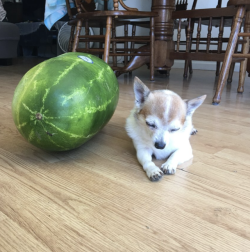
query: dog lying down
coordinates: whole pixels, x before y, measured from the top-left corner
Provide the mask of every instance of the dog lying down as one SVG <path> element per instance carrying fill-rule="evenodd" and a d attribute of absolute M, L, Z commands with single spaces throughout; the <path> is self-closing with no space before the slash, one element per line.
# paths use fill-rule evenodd
<path fill-rule="evenodd" d="M 132 138 L 134 146 L 137 152 L 137 158 L 151 181 L 156 181 L 160 179 L 163 174 L 175 174 L 177 166 L 193 158 L 192 149 L 189 140 L 190 135 L 198 132 L 193 128 L 192 121 L 192 116 L 195 110 L 202 104 L 206 97 L 206 95 L 190 100 L 182 100 L 180 96 L 173 92 L 168 90 L 157 90 L 151 92 L 147 86 L 137 77 L 134 78 L 135 105 L 131 113 L 126 122 L 126 130 L 129 136 Z M 157 159 L 168 159 L 165 163 L 162 164 L 161 168 L 157 167 L 152 160 L 152 155 Z"/>

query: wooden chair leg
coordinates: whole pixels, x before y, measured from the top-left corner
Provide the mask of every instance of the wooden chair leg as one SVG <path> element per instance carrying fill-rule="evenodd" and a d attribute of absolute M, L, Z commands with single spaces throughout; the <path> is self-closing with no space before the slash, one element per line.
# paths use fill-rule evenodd
<path fill-rule="evenodd" d="M 191 41 L 192 43 L 191 38 L 191 34 L 192 36 L 191 32 L 192 28 L 191 18 L 189 18 L 188 23 L 188 27 L 186 29 L 186 52 L 190 52 L 191 50 L 191 45 L 192 47 Z M 185 60 L 184 72 L 183 77 L 186 78 L 187 78 L 189 64 L 189 60 Z"/>
<path fill-rule="evenodd" d="M 136 32 L 136 26 L 134 23 L 132 26 L 132 36 L 134 39 Z M 130 49 L 130 53 L 133 52 L 134 48 L 135 42 L 131 42 Z M 130 56 L 129 60 L 130 60 L 133 58 Z"/>
<path fill-rule="evenodd" d="M 88 37 L 89 33 L 89 29 L 88 20 L 86 20 L 85 23 L 85 35 L 87 35 Z M 89 49 L 90 43 L 89 42 L 85 42 L 85 48 L 88 49 Z"/>
<path fill-rule="evenodd" d="M 231 83 L 232 81 L 232 79 L 235 67 L 235 63 L 232 63 L 230 67 L 229 73 L 228 76 L 227 83 Z"/>
<path fill-rule="evenodd" d="M 235 17 L 233 26 L 228 43 L 226 52 L 221 71 L 220 72 L 219 78 L 216 91 L 213 99 L 213 103 L 214 105 L 218 105 L 220 103 L 222 91 L 223 91 L 229 71 L 230 66 L 232 62 L 232 56 L 235 50 L 235 49 L 237 42 L 238 36 L 243 18 L 245 13 L 245 6 L 239 6 Z"/>
<path fill-rule="evenodd" d="M 77 47 L 78 49 L 79 42 L 79 38 L 82 26 L 82 20 L 78 20 L 76 28 L 76 30 L 75 34 L 72 48 L 72 52 L 76 52 Z"/>
<path fill-rule="evenodd" d="M 216 62 L 216 76 L 219 76 L 220 70 L 220 62 Z"/>
<path fill-rule="evenodd" d="M 190 59 L 189 64 L 189 74 L 192 74 L 193 73 L 192 62 Z"/>
<path fill-rule="evenodd" d="M 128 24 L 125 24 L 124 27 L 124 33 L 125 37 L 127 37 L 128 37 Z M 125 38 L 124 47 L 126 53 L 128 53 L 128 43 L 127 39 Z M 124 64 L 127 65 L 128 61 L 128 56 L 125 56 L 124 59 Z"/>
<path fill-rule="evenodd" d="M 104 31 L 104 28 L 102 24 L 100 26 L 100 35 L 103 35 Z M 99 49 L 102 49 L 103 47 L 103 42 L 99 42 Z M 99 57 L 101 59 L 102 59 L 102 55 L 100 52 Z"/>
<path fill-rule="evenodd" d="M 132 36 L 134 39 L 136 32 L 136 26 L 134 23 L 132 26 Z M 130 47 L 130 52 L 131 54 L 134 50 L 134 48 L 135 42 L 131 42 Z M 132 76 L 132 71 L 129 71 L 129 75 Z M 129 59 L 130 60 L 134 57 L 130 56 Z"/>
<path fill-rule="evenodd" d="M 116 37 L 116 33 L 115 22 L 113 18 L 112 23 L 112 37 L 113 39 Z M 114 40 L 112 43 L 112 53 L 115 54 L 116 54 L 116 43 Z M 111 57 L 113 58 L 113 67 L 117 67 L 117 56 L 116 56 Z"/>
<path fill-rule="evenodd" d="M 219 30 L 218 43 L 218 53 L 221 53 L 222 47 L 222 43 L 223 45 L 222 39 L 224 31 L 224 17 L 221 17 L 220 22 Z M 219 76 L 221 64 L 222 63 L 218 61 L 216 64 L 216 76 Z M 217 8 L 220 8 L 221 4 L 221 1 L 219 0 L 218 3 Z"/>
<path fill-rule="evenodd" d="M 72 49 L 74 38 L 75 26 L 72 26 L 71 29 L 69 42 L 67 51 L 70 52 L 72 51 Z"/>
<path fill-rule="evenodd" d="M 239 93 L 243 93 L 244 91 L 244 85 L 246 72 L 247 62 L 248 59 L 245 59 L 244 61 L 240 63 L 240 67 L 239 80 L 237 91 Z"/>
<path fill-rule="evenodd" d="M 183 77 L 186 78 L 187 78 L 188 68 L 189 67 L 188 64 L 188 60 L 185 60 L 184 69 Z M 187 26 L 185 30 L 186 38 L 188 37 L 187 34 Z M 187 49 L 186 47 L 186 51 L 189 51 Z"/>
<path fill-rule="evenodd" d="M 150 60 L 150 80 L 153 81 L 154 81 L 154 62 L 155 58 L 154 51 L 155 33 L 154 28 L 155 23 L 154 22 L 154 17 L 151 17 L 150 22 L 150 55 L 151 53 Z"/>
<path fill-rule="evenodd" d="M 227 83 L 231 83 L 232 81 L 234 71 L 235 67 L 235 63 L 236 62 L 232 63 L 231 64 L 228 77 L 227 82 Z M 235 53 L 239 52 L 238 51 L 238 47 L 239 45 L 238 42 L 235 48 Z"/>
<path fill-rule="evenodd" d="M 187 77 L 188 73 L 187 75 L 188 71 L 188 68 L 189 64 L 188 60 L 185 60 L 184 72 L 183 77 L 186 78 L 187 78 Z"/>
<path fill-rule="evenodd" d="M 240 67 L 239 80 L 237 92 L 239 93 L 243 93 L 244 91 L 244 85 L 246 73 L 248 58 L 247 58 L 242 62 L 240 63 Z M 246 14 L 245 18 L 244 33 L 250 33 L 250 12 L 249 10 Z M 245 38 L 247 41 L 247 42 L 243 44 L 242 53 L 244 54 L 248 54 L 249 50 L 249 37 L 245 37 Z"/>
<path fill-rule="evenodd" d="M 107 64 L 109 61 L 109 52 L 110 48 L 111 34 L 112 18 L 113 17 L 109 16 L 107 17 L 106 26 L 105 42 L 104 49 L 104 59 L 103 59 Z"/>

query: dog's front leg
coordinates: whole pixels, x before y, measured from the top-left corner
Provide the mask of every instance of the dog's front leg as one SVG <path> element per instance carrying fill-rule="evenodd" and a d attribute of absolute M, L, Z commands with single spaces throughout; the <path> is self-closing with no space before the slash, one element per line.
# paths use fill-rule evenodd
<path fill-rule="evenodd" d="M 137 158 L 139 162 L 142 166 L 148 177 L 151 181 L 157 181 L 162 177 L 163 173 L 160 168 L 155 165 L 153 161 L 152 163 L 152 154 L 149 150 L 145 148 L 146 149 L 137 149 Z"/>
<path fill-rule="evenodd" d="M 171 154 L 167 161 L 163 164 L 162 163 L 161 170 L 162 170 L 164 174 L 170 174 L 168 175 L 175 174 L 177 166 L 189 160 L 193 157 L 192 152 L 191 146 L 190 148 L 186 149 L 181 149 L 177 150 Z"/>

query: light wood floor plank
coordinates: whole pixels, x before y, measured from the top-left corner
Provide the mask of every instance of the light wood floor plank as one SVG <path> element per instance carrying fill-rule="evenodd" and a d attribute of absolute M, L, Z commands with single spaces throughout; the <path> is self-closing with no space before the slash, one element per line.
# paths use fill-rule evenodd
<path fill-rule="evenodd" d="M 246 78 L 244 95 L 236 94 L 238 72 L 233 75 L 233 83 L 225 88 L 220 106 L 211 106 L 216 81 L 215 72 L 209 71 L 194 70 L 193 75 L 186 80 L 182 79 L 183 69 L 172 69 L 169 78 L 156 72 L 155 82 L 149 82 L 149 71 L 144 67 L 135 71 L 132 76 L 124 75 L 119 77 L 120 96 L 117 108 L 109 123 L 94 137 L 78 149 L 60 153 L 45 152 L 31 145 L 19 134 L 12 119 L 11 106 L 14 91 L 17 84 L 26 71 L 43 59 L 26 58 L 17 60 L 14 65 L 0 68 L 0 251 L 7 252 L 19 251 L 35 252 L 124 252 L 149 252 L 153 251 L 172 252 L 211 252 L 250 252 L 250 246 L 250 110 L 250 79 Z M 207 98 L 204 103 L 194 114 L 193 122 L 198 131 L 197 135 L 191 136 L 194 158 L 178 168 L 175 176 L 165 176 L 157 183 L 151 183 L 138 163 L 133 145 L 124 128 L 126 119 L 135 103 L 132 84 L 134 76 L 138 76 L 152 89 L 171 89 L 187 100 L 207 93 Z M 155 160 L 158 166 L 165 161 Z"/>

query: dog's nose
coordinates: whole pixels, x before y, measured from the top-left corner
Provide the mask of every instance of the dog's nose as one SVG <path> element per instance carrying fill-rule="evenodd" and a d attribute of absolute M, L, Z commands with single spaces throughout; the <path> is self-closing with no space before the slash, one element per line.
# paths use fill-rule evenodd
<path fill-rule="evenodd" d="M 155 148 L 160 149 L 164 149 L 166 145 L 164 142 L 155 142 Z"/>

